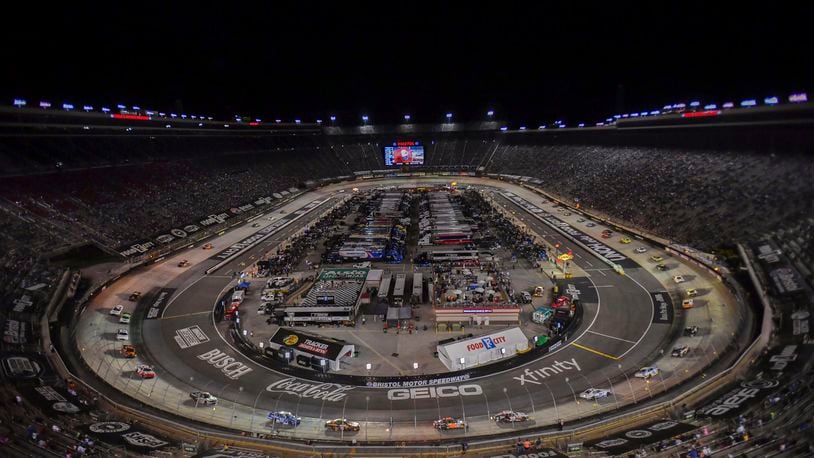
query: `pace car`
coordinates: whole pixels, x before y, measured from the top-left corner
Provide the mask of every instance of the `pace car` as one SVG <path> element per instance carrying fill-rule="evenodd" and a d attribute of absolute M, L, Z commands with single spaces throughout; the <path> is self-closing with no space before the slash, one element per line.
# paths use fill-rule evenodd
<path fill-rule="evenodd" d="M 592 400 L 604 398 L 612 394 L 611 391 L 606 389 L 589 388 L 579 394 L 579 397 L 588 400 Z"/>
<path fill-rule="evenodd" d="M 492 416 L 491 419 L 496 422 L 501 423 L 509 423 L 524 422 L 528 420 L 528 415 L 524 413 L 507 410 L 504 410 Z"/>
<path fill-rule="evenodd" d="M 445 417 L 440 419 L 433 422 L 433 425 L 436 429 L 444 431 L 445 430 L 455 430 L 460 429 L 462 430 L 467 428 L 466 424 L 463 420 L 450 417 Z"/>

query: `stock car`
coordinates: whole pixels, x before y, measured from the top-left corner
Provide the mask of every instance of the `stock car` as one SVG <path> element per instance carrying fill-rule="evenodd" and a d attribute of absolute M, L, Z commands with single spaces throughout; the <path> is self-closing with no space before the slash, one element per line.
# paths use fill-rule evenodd
<path fill-rule="evenodd" d="M 694 307 L 694 303 L 693 299 L 684 299 L 682 302 L 682 308 L 685 309 L 690 309 Z"/>
<path fill-rule="evenodd" d="M 587 222 L 586 225 L 586 227 L 595 227 L 596 225 L 595 223 L 591 222 Z"/>
<path fill-rule="evenodd" d="M 275 422 L 273 423 L 280 424 L 290 426 L 298 426 L 301 422 L 301 418 L 288 411 L 270 411 L 267 416 L 268 420 Z"/>
<path fill-rule="evenodd" d="M 190 264 L 188 260 L 184 259 L 185 260 L 181 260 L 178 264 L 178 267 L 182 267 L 181 268 L 189 266 Z"/>
<path fill-rule="evenodd" d="M 589 388 L 579 394 L 579 397 L 588 400 L 594 400 L 604 398 L 608 396 L 613 393 L 611 391 L 606 389 Z"/>
<path fill-rule="evenodd" d="M 639 246 L 641 247 L 637 247 L 634 251 L 637 253 L 645 253 L 647 250 L 647 248 L 643 246 Z"/>
<path fill-rule="evenodd" d="M 119 328 L 116 335 L 116 340 L 124 341 L 129 340 L 129 333 L 128 329 L 123 328 Z"/>
<path fill-rule="evenodd" d="M 451 417 L 445 417 L 440 419 L 433 422 L 433 425 L 436 429 L 444 431 L 449 430 L 466 429 L 467 427 L 466 423 L 462 420 Z"/>
<path fill-rule="evenodd" d="M 509 423 L 524 422 L 528 420 L 528 415 L 524 413 L 520 412 L 516 412 L 508 410 L 504 410 L 491 417 L 492 420 L 498 423 Z"/>
<path fill-rule="evenodd" d="M 633 375 L 638 378 L 648 379 L 659 374 L 659 369 L 655 367 L 643 367 Z"/>
<path fill-rule="evenodd" d="M 685 282 L 685 280 L 683 276 L 681 275 L 675 275 L 673 278 L 674 282 L 677 284 L 679 284 Z"/>
<path fill-rule="evenodd" d="M 699 327 L 696 325 L 692 325 L 694 326 L 689 326 L 684 328 L 684 336 L 693 336 L 697 335 L 699 331 Z"/>
<path fill-rule="evenodd" d="M 136 301 L 140 298 L 141 294 L 142 293 L 138 291 L 134 291 L 129 297 L 128 301 Z"/>
<path fill-rule="evenodd" d="M 664 258 L 662 256 L 658 255 L 654 255 L 650 257 L 650 260 L 654 262 L 660 262 L 664 261 Z"/>
<path fill-rule="evenodd" d="M 193 401 L 195 401 L 196 405 L 214 405 L 218 403 L 218 398 L 212 395 L 211 393 L 207 392 L 194 391 L 190 393 L 190 396 Z"/>
<path fill-rule="evenodd" d="M 146 379 L 150 379 L 155 378 L 156 375 L 154 371 L 151 366 L 145 364 L 141 364 L 136 367 L 136 372 L 141 378 Z"/>
<path fill-rule="evenodd" d="M 660 270 L 661 271 L 665 271 L 667 270 L 667 266 L 663 263 L 660 263 L 656 265 L 656 269 Z"/>
<path fill-rule="evenodd" d="M 119 322 L 121 324 L 129 324 L 131 320 L 131 314 L 129 313 L 123 313 L 120 315 Z"/>
<path fill-rule="evenodd" d="M 336 419 L 328 420 L 325 424 L 326 428 L 330 429 L 333 431 L 360 431 L 360 423 L 341 418 Z"/>
<path fill-rule="evenodd" d="M 686 296 L 689 298 L 694 297 L 698 295 L 698 293 L 697 289 L 693 288 L 691 288 L 686 290 Z"/>
<path fill-rule="evenodd" d="M 129 344 L 127 344 L 122 346 L 121 351 L 122 355 L 127 358 L 135 358 L 136 356 L 136 351 L 134 346 Z"/>
<path fill-rule="evenodd" d="M 672 350 L 671 355 L 673 357 L 678 357 L 682 358 L 689 353 L 690 349 L 688 345 L 684 345 L 682 346 L 676 347 Z"/>
<path fill-rule="evenodd" d="M 625 244 L 629 244 L 633 241 L 628 237 L 624 237 L 620 239 L 620 243 Z"/>
<path fill-rule="evenodd" d="M 109 311 L 110 315 L 118 316 L 122 314 L 123 309 L 123 305 L 120 304 L 115 306 Z"/>
<path fill-rule="evenodd" d="M 213 244 L 211 243 L 207 243 L 201 246 L 203 250 L 208 250 L 213 249 Z"/>

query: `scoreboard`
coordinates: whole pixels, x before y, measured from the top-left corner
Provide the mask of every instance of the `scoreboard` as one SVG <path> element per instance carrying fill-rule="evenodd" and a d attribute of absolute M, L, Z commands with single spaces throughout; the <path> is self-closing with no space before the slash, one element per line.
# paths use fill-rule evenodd
<path fill-rule="evenodd" d="M 384 146 L 384 161 L 386 166 L 417 165 L 424 165 L 424 147 L 417 141 L 396 141 L 390 146 Z"/>

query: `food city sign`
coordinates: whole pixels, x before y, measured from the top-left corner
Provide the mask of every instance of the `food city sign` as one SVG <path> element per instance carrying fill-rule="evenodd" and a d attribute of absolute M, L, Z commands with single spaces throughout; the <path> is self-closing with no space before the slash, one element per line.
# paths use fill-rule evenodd
<path fill-rule="evenodd" d="M 482 395 L 483 391 L 480 385 L 474 384 L 452 386 L 451 385 L 434 387 L 436 386 L 412 388 L 393 389 L 389 390 L 387 396 L 389 400 L 404 400 L 423 399 L 438 398 Z"/>
<path fill-rule="evenodd" d="M 466 346 L 467 351 L 477 351 L 485 349 L 493 349 L 499 344 L 505 343 L 508 339 L 504 336 L 498 336 L 493 338 L 491 337 L 482 338 L 481 341 L 471 343 Z"/>
<path fill-rule="evenodd" d="M 574 357 L 570 360 L 563 361 L 555 360 L 553 364 L 537 369 L 532 369 L 526 368 L 523 373 L 521 373 L 519 377 L 515 376 L 514 379 L 519 381 L 522 387 L 527 383 L 537 385 L 544 383 L 540 380 L 574 369 L 581 372 L 581 368 Z"/>
<path fill-rule="evenodd" d="M 348 392 L 354 389 L 354 386 L 326 383 L 319 384 L 304 382 L 294 378 L 289 378 L 277 381 L 267 386 L 266 391 L 271 392 L 280 392 L 312 399 L 318 399 L 335 402 L 343 400 L 347 396 Z"/>

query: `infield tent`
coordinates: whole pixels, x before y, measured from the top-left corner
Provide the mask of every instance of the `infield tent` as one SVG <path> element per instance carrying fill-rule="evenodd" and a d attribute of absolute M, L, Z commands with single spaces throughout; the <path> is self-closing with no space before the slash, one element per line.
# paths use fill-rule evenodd
<path fill-rule="evenodd" d="M 449 370 L 459 370 L 487 364 L 494 361 L 513 356 L 518 353 L 522 353 L 530 350 L 529 341 L 520 328 L 516 327 L 486 335 L 442 344 L 437 346 L 438 357 Z"/>

